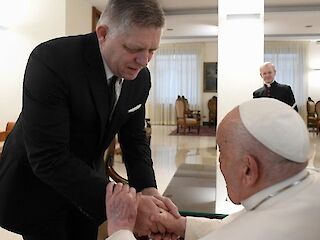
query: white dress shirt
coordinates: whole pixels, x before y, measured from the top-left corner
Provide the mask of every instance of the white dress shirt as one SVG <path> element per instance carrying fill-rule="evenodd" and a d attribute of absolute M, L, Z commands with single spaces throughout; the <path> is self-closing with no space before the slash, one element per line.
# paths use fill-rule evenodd
<path fill-rule="evenodd" d="M 120 78 L 116 81 L 115 86 L 116 96 L 115 103 L 113 107 L 112 112 L 112 114 L 117 103 L 121 92 L 122 86 L 124 79 L 122 78 Z M 110 80 L 114 75 L 108 66 L 104 59 L 103 58 L 103 62 L 106 75 L 107 82 L 108 86 L 110 84 Z"/>

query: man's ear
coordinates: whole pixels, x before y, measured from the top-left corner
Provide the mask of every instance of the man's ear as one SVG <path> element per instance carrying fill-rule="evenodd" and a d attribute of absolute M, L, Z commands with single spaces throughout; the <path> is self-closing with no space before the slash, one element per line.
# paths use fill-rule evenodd
<path fill-rule="evenodd" d="M 259 169 L 259 164 L 256 158 L 257 157 L 255 157 L 251 155 L 246 155 L 243 161 L 244 161 L 243 170 L 243 180 L 245 185 L 248 186 L 252 186 L 258 182 L 260 172 Z"/>
<path fill-rule="evenodd" d="M 96 32 L 99 43 L 101 43 L 105 41 L 107 34 L 108 30 L 108 26 L 104 25 L 100 25 L 96 28 Z"/>

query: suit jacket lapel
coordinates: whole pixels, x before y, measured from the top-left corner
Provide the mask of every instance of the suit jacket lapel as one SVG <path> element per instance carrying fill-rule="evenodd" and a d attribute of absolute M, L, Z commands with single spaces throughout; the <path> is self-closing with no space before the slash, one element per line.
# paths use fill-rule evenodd
<path fill-rule="evenodd" d="M 98 113 L 100 118 L 100 126 L 101 130 L 100 133 L 100 142 L 105 134 L 106 127 L 109 117 L 109 105 L 108 101 L 109 101 L 107 88 L 107 84 L 104 66 L 103 65 L 103 61 L 101 56 L 97 38 L 95 33 L 91 33 L 88 37 L 86 44 L 85 55 L 85 59 L 88 65 L 86 72 L 90 88 L 96 107 Z"/>
<path fill-rule="evenodd" d="M 126 80 L 124 80 L 119 98 L 115 109 L 114 114 L 112 117 L 111 126 L 113 128 L 115 127 L 115 123 L 119 124 L 119 120 L 125 120 L 127 113 L 130 100 L 130 95 L 131 97 L 134 91 L 134 84 L 132 84 L 132 81 Z"/>
<path fill-rule="evenodd" d="M 113 115 L 109 124 L 108 129 L 108 133 L 106 133 L 104 137 L 103 144 L 101 144 L 105 147 L 107 147 L 111 141 L 113 137 L 112 133 L 113 134 L 116 134 L 121 125 L 126 121 L 127 117 L 128 106 L 134 89 L 133 88 L 134 85 L 129 81 L 124 81 L 122 86 L 120 95 L 117 103 L 114 110 Z"/>

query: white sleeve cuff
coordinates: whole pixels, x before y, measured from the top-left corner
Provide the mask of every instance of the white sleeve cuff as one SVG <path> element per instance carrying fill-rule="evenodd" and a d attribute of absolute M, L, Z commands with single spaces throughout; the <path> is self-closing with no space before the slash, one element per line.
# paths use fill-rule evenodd
<path fill-rule="evenodd" d="M 127 230 L 120 230 L 114 233 L 105 240 L 136 240 L 136 239 L 131 231 Z"/>
<path fill-rule="evenodd" d="M 185 236 L 185 240 L 195 240 L 205 236 L 206 235 L 212 231 L 218 228 L 222 225 L 222 221 L 217 219 L 211 219 L 199 217 L 187 217 L 186 224 Z"/>

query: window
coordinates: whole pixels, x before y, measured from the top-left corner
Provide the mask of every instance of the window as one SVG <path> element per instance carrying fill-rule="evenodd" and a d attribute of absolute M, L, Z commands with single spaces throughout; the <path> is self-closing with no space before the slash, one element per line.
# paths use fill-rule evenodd
<path fill-rule="evenodd" d="M 194 44 L 185 44 L 163 45 L 158 50 L 149 66 L 151 72 L 152 86 L 148 100 L 147 107 L 147 111 L 153 124 L 175 124 L 176 120 L 175 109 L 175 102 L 178 95 L 187 97 L 191 109 L 200 109 L 201 103 L 202 79 L 202 44 Z"/>
<path fill-rule="evenodd" d="M 305 107 L 305 102 L 307 98 L 307 55 L 308 43 L 304 42 L 297 42 L 292 41 L 288 42 L 265 42 L 265 53 L 264 55 L 265 61 L 271 62 L 275 65 L 276 71 L 276 81 L 291 86 L 297 104 L 299 109 L 299 113 L 304 117 Z"/>

